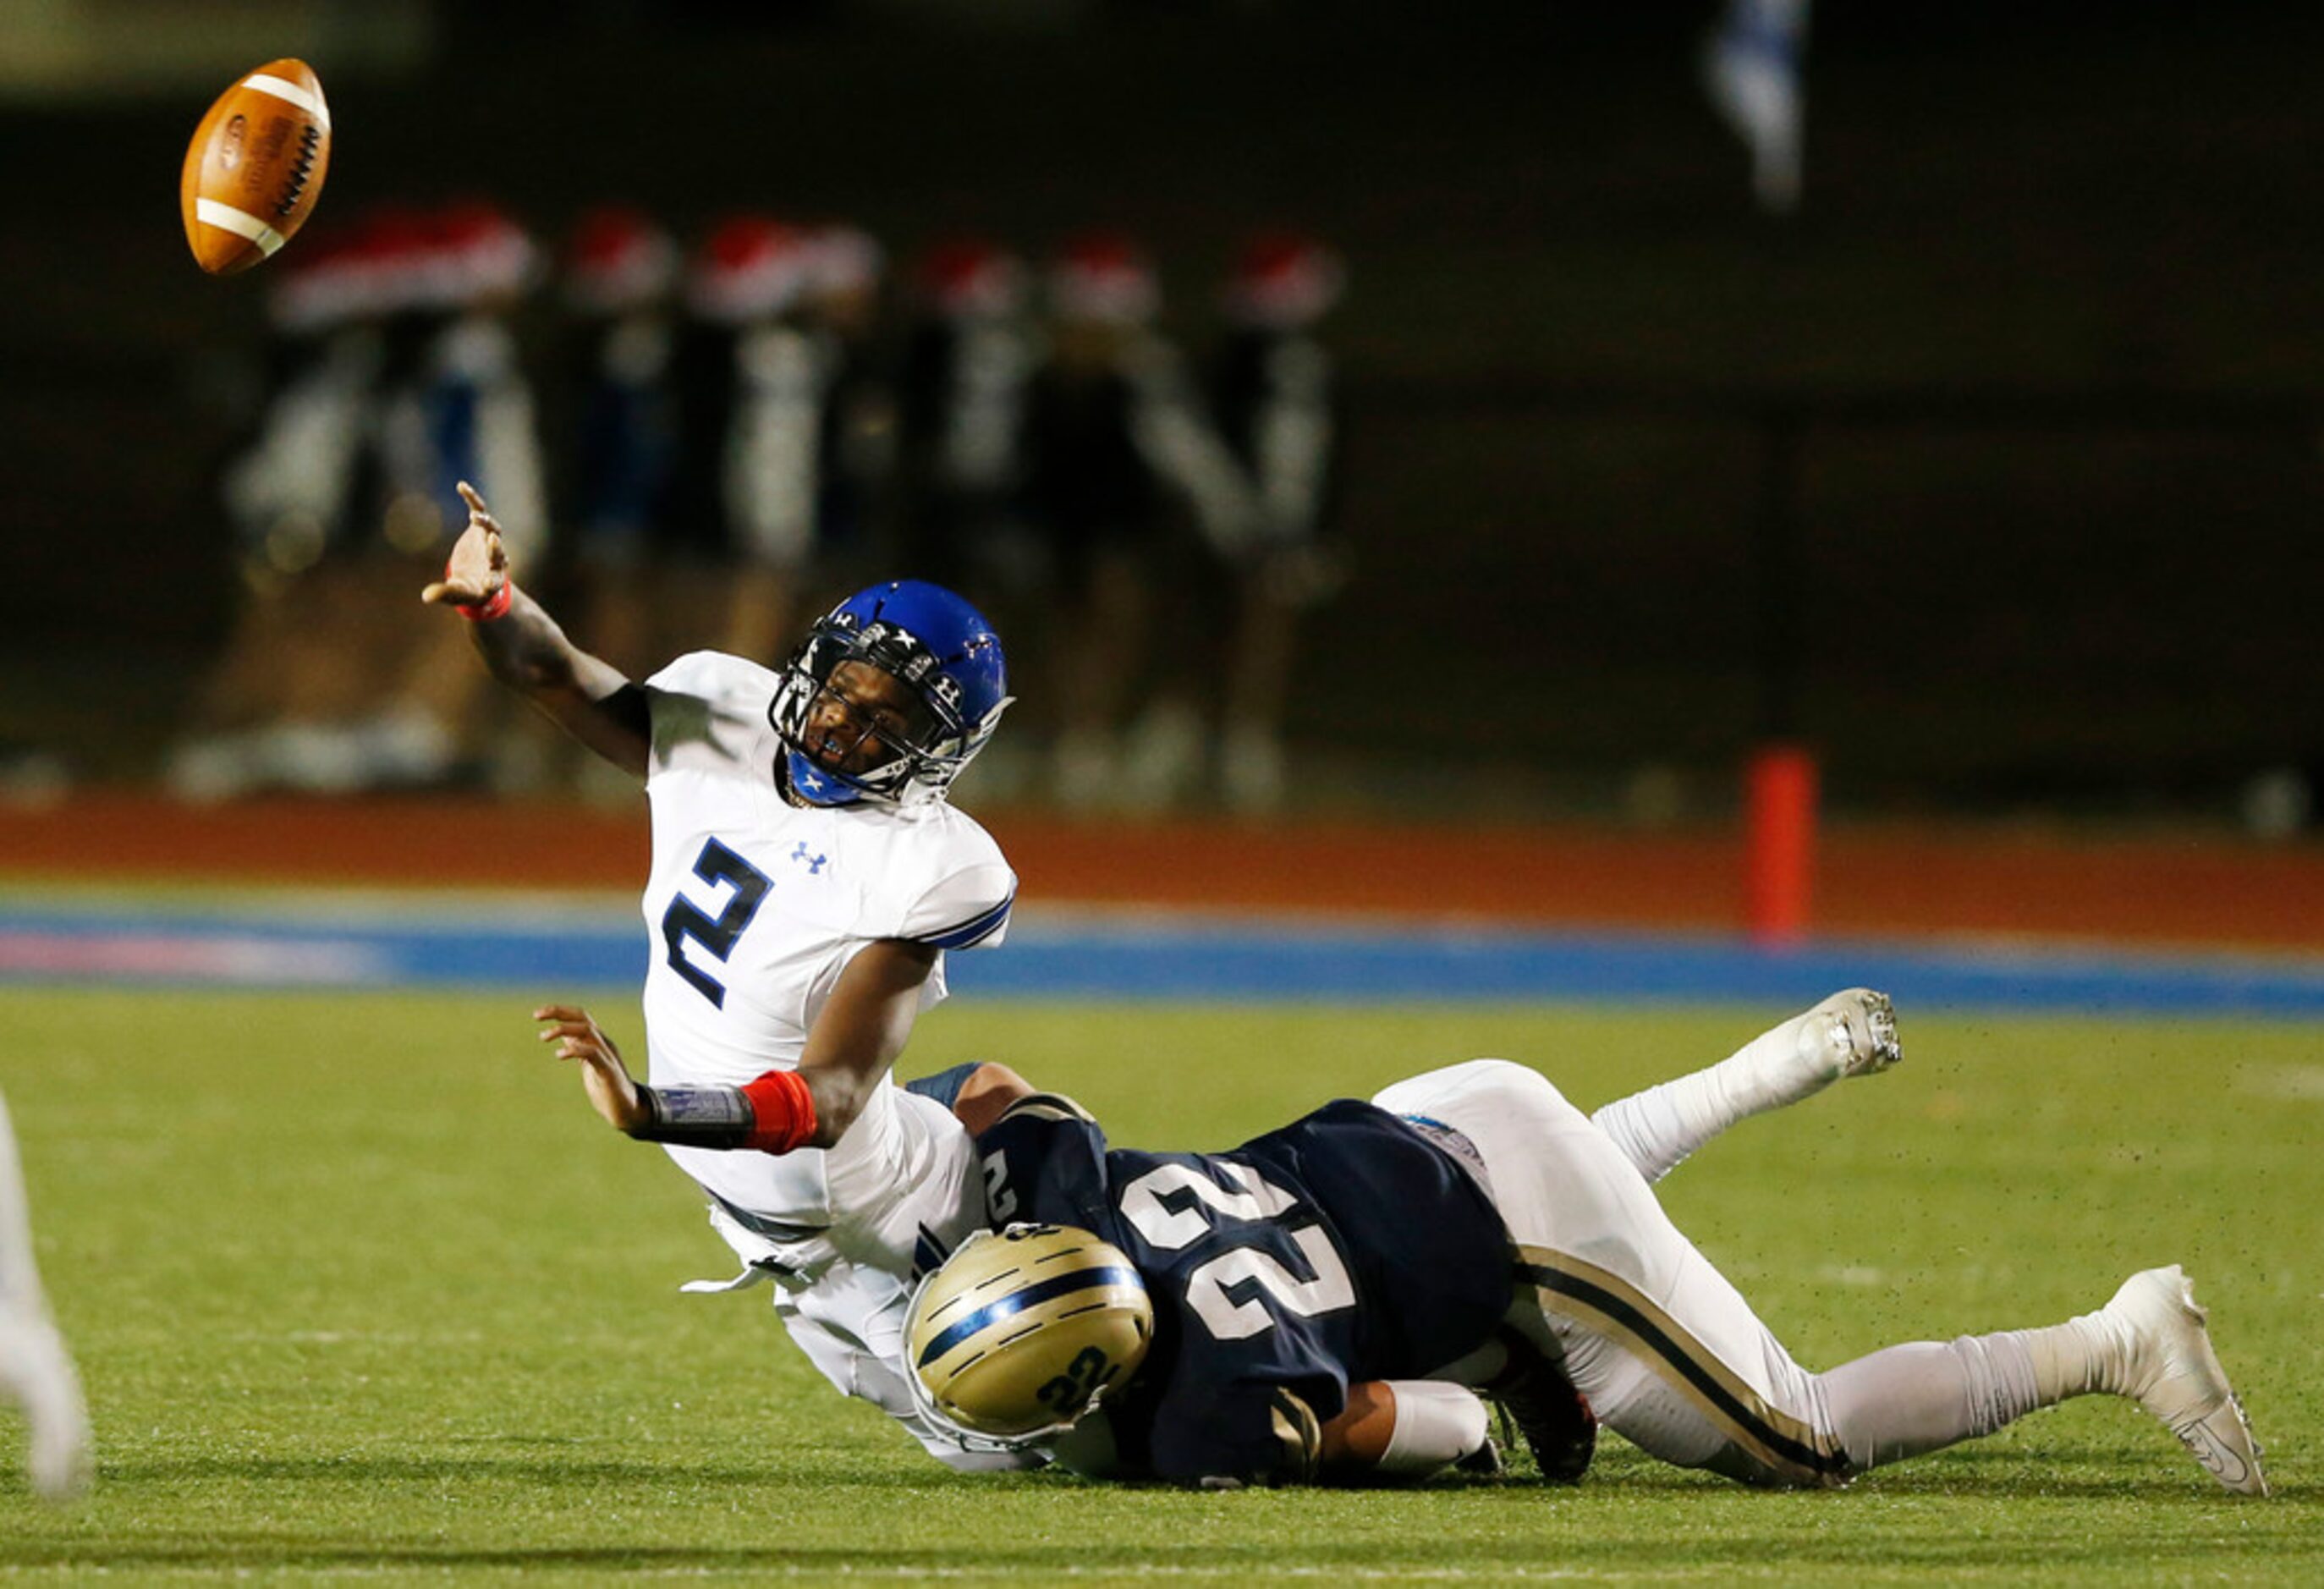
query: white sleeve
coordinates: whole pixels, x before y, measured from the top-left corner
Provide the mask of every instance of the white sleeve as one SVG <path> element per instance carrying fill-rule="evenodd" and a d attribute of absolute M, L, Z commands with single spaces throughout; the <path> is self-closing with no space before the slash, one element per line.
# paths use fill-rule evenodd
<path fill-rule="evenodd" d="M 923 893 L 908 910 L 897 936 L 946 950 L 997 946 L 1004 940 L 1016 890 L 1016 874 L 1003 863 L 991 861 L 974 864 L 945 876 Z"/>
<path fill-rule="evenodd" d="M 677 658 L 646 680 L 653 744 L 649 776 L 681 764 L 705 770 L 752 762 L 761 739 L 772 734 L 765 714 L 779 679 L 773 672 L 744 659 L 713 651 L 698 651 Z"/>
<path fill-rule="evenodd" d="M 753 675 L 762 680 L 772 678 L 766 670 L 742 658 L 711 651 L 701 651 L 679 655 L 644 681 L 653 688 L 674 694 L 686 694 L 715 699 L 733 693 Z"/>

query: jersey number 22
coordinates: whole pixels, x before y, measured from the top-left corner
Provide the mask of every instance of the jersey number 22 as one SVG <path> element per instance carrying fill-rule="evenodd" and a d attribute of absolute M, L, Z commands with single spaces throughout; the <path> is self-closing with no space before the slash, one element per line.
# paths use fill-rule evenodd
<path fill-rule="evenodd" d="M 1129 1183 L 1120 1196 L 1121 1214 L 1151 1246 L 1169 1252 L 1187 1247 L 1223 1220 L 1265 1225 L 1288 1235 L 1314 1277 L 1299 1278 L 1274 1254 L 1255 1244 L 1237 1243 L 1195 1268 L 1187 1280 L 1187 1303 L 1214 1337 L 1222 1341 L 1245 1339 L 1274 1328 L 1277 1321 L 1257 1292 L 1262 1291 L 1289 1315 L 1309 1318 L 1354 1307 L 1357 1298 L 1343 1261 L 1323 1226 L 1313 1222 L 1292 1228 L 1283 1216 L 1302 1209 L 1296 1199 L 1244 1164 L 1223 1159 L 1219 1168 L 1243 1185 L 1240 1192 L 1222 1187 L 1189 1165 L 1166 1164 Z M 1174 1209 L 1163 1200 L 1169 1194 L 1192 1195 Z M 1256 1283 L 1237 1301 L 1229 1290 Z"/>

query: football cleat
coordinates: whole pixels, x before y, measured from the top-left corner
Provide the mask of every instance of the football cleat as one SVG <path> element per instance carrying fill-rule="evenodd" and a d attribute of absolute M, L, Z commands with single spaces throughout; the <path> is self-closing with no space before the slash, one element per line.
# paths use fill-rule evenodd
<path fill-rule="evenodd" d="M 1729 1075 L 1736 1117 L 1798 1104 L 1843 1078 L 1877 1074 L 1898 1063 L 1902 1057 L 1893 1005 L 1887 995 L 1867 988 L 1854 988 L 1837 993 L 1756 1038 L 1716 1069 Z"/>
<path fill-rule="evenodd" d="M 2166 1426 L 2222 1486 L 2236 1493 L 2265 1495 L 2267 1488 L 2260 1461 L 2262 1450 L 2211 1344 L 2206 1310 L 2195 1301 L 2191 1287 L 2179 1265 L 2138 1272 L 2125 1282 L 2103 1310 L 2128 1331 L 2131 1345 L 2121 1389 Z"/>
<path fill-rule="evenodd" d="M 1899 1062 L 1902 1057 L 1893 1004 L 1886 994 L 1863 987 L 1839 992 L 1754 1040 L 1742 1053 L 1757 1057 L 1758 1107 L 1792 1104 L 1803 1100 L 1840 1079 L 1878 1073 Z"/>
<path fill-rule="evenodd" d="M 1511 1362 L 1495 1381 L 1482 1390 L 1517 1426 L 1545 1482 L 1578 1485 L 1593 1461 L 1599 1423 L 1586 1398 L 1575 1388 L 1560 1367 L 1525 1341 L 1510 1339 Z"/>
<path fill-rule="evenodd" d="M 1902 1055 L 1893 1003 L 1886 994 L 1858 987 L 1831 995 L 1807 1012 L 1808 1027 L 1803 1034 L 1803 1050 L 1816 1044 L 1831 1068 L 1832 1080 L 1874 1074 L 1901 1062 Z"/>

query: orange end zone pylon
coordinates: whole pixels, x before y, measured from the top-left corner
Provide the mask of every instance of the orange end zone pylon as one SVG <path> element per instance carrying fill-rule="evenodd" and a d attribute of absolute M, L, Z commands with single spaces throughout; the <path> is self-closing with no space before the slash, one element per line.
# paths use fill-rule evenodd
<path fill-rule="evenodd" d="M 1819 805 L 1819 771 L 1814 755 L 1798 744 L 1775 743 L 1760 746 L 1747 763 L 1745 781 L 1745 925 L 1748 937 L 1754 944 L 1773 947 L 1796 945 L 1806 938 L 1810 920 Z"/>

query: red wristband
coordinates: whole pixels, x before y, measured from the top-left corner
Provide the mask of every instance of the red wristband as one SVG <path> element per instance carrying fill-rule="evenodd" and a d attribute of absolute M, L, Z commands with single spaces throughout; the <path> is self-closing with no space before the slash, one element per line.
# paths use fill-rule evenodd
<path fill-rule="evenodd" d="M 740 1088 L 752 1105 L 755 1122 L 745 1146 L 774 1154 L 788 1153 L 811 1141 L 819 1126 L 810 1090 L 804 1079 L 794 1070 L 770 1070 Z"/>
<path fill-rule="evenodd" d="M 488 622 L 499 619 L 509 611 L 512 602 L 513 582 L 505 579 L 483 603 L 470 605 L 452 603 L 455 611 L 470 622 Z"/>

